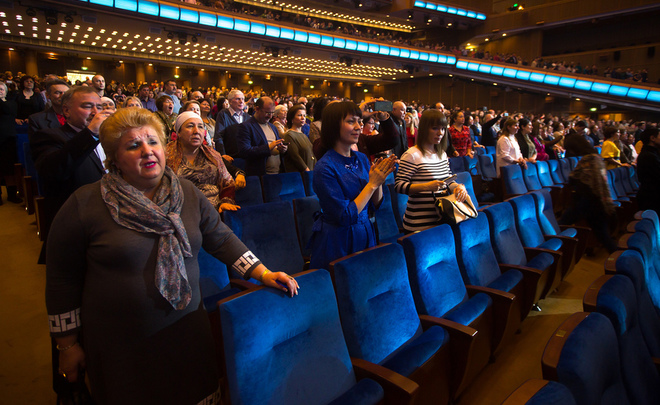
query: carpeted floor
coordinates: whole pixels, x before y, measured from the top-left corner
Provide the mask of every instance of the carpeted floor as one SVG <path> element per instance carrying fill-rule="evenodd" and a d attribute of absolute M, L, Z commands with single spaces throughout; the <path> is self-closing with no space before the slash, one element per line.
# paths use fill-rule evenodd
<path fill-rule="evenodd" d="M 0 209 L 0 265 L 3 281 L 0 285 L 0 324 L 5 325 L 0 334 L 0 404 L 55 404 L 55 396 L 51 388 L 50 345 L 44 299 L 45 267 L 35 264 L 42 244 L 37 237 L 34 216 L 28 216 L 22 206 L 5 202 Z M 489 364 L 460 398 L 459 405 L 482 405 L 499 404 L 514 390 L 529 378 L 541 378 L 541 358 L 546 342 L 554 331 L 570 314 L 582 310 L 582 296 L 591 282 L 604 273 L 603 266 L 607 253 L 600 249 L 595 257 L 584 257 L 556 292 L 540 303 L 542 312 L 534 312 L 522 323 L 521 333 L 516 335 L 512 344 L 502 349 L 494 363 Z"/>

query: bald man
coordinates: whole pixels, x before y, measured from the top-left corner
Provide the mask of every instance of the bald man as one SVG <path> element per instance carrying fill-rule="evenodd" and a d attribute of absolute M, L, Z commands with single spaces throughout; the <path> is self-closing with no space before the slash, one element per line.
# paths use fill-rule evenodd
<path fill-rule="evenodd" d="M 398 129 L 398 136 L 397 145 L 392 149 L 395 155 L 400 158 L 407 149 L 407 136 L 404 118 L 406 113 L 406 105 L 401 101 L 397 101 L 393 103 L 391 116 Z"/>

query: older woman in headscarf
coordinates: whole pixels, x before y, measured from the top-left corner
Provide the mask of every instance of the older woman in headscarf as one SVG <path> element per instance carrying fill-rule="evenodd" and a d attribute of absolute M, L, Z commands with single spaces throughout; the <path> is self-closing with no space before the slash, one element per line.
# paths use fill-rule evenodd
<path fill-rule="evenodd" d="M 108 118 L 100 128 L 100 139 L 107 157 L 105 164 L 109 172 L 98 182 L 81 187 L 68 199 L 53 221 L 48 242 L 46 296 L 51 334 L 58 344 L 60 372 L 70 381 L 76 381 L 82 368 L 86 369 L 94 402 L 100 404 L 156 403 L 161 404 L 217 404 L 220 398 L 214 343 L 206 311 L 201 300 L 197 257 L 200 247 L 247 278 L 254 278 L 269 286 L 296 296 L 298 289 L 297 281 L 283 272 L 270 272 L 221 221 L 218 212 L 191 182 L 180 178 L 165 165 L 164 128 L 159 119 L 145 109 L 124 108 Z"/>
<path fill-rule="evenodd" d="M 201 118 L 196 112 L 190 111 L 180 113 L 175 123 L 176 139 L 167 144 L 167 165 L 180 177 L 188 179 L 200 189 L 218 211 L 228 210 L 233 211 L 240 209 L 240 206 L 236 205 L 234 200 L 236 185 L 225 165 L 221 155 L 216 151 L 203 143 L 206 131 L 205 126 Z"/>

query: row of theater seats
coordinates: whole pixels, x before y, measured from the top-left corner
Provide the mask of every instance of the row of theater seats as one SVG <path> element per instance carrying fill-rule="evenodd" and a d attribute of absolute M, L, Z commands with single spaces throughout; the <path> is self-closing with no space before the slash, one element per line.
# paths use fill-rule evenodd
<path fill-rule="evenodd" d="M 650 405 L 659 403 L 660 392 L 660 290 L 660 225 L 656 211 L 644 211 L 636 214 L 637 220 L 630 223 L 627 228 L 631 232 L 623 235 L 619 242 L 621 250 L 612 254 L 605 263 L 605 275 L 597 279 L 587 290 L 583 299 L 583 312 L 574 313 L 560 326 L 547 343 L 542 360 L 543 380 L 530 380 L 525 383 L 505 401 L 505 405 L 534 404 L 621 404 Z"/>
<path fill-rule="evenodd" d="M 221 349 L 219 362 L 227 368 L 226 380 L 232 403 L 262 403 L 276 395 L 286 402 L 312 404 L 325 403 L 343 393 L 374 398 L 374 404 L 383 395 L 387 404 L 417 403 L 442 404 L 457 399 L 500 348 L 508 343 L 534 304 L 556 288 L 583 254 L 584 229 L 561 229 L 557 226 L 549 193 L 544 189 L 484 208 L 479 215 L 454 227 L 443 225 L 405 236 L 336 261 L 331 265 L 329 278 L 323 269 L 300 274 L 301 295 L 291 300 L 275 290 L 256 290 L 216 304 L 218 300 L 250 286 L 240 282 L 230 283 L 226 267 L 208 255 L 200 254 L 201 281 L 205 304 L 210 314 Z M 297 273 L 304 268 L 302 233 L 311 229 L 311 222 L 299 221 L 300 216 L 312 217 L 318 206 L 304 204 L 318 201 L 315 195 L 245 207 L 239 211 L 223 213 L 223 219 L 257 256 L 272 269 Z M 275 381 L 274 385 L 255 389 L 248 379 L 257 372 L 263 382 Z M 319 387 L 318 375 L 326 375 L 330 381 L 341 380 L 342 384 Z M 371 382 L 361 382 L 368 376 L 382 387 L 384 394 Z M 404 385 L 402 389 L 385 376 Z M 327 347 L 333 347 L 337 352 L 327 353 Z M 380 234 L 381 220 L 377 218 Z"/>

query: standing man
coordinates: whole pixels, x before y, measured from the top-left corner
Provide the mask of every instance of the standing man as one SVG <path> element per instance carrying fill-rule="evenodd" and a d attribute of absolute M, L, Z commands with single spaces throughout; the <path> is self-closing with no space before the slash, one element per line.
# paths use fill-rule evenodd
<path fill-rule="evenodd" d="M 639 209 L 644 210 L 648 209 L 655 210 L 658 215 L 660 214 L 660 134 L 657 127 L 646 126 L 646 129 L 641 133 L 640 138 L 643 144 L 642 149 L 637 159 L 637 170 L 640 187 L 637 194 L 637 198 Z"/>
<path fill-rule="evenodd" d="M 157 109 L 156 104 L 154 99 L 149 96 L 150 88 L 149 84 L 145 84 L 140 85 L 138 92 L 138 97 L 142 103 L 142 107 L 154 113 Z"/>
<path fill-rule="evenodd" d="M 238 138 L 239 156 L 246 160 L 246 175 L 255 175 L 276 174 L 280 172 L 281 161 L 280 155 L 286 153 L 287 147 L 280 138 L 276 127 L 268 121 L 274 113 L 275 105 L 273 100 L 268 97 L 260 97 L 255 104 L 255 115 L 239 126 Z"/>
<path fill-rule="evenodd" d="M 234 89 L 229 92 L 227 98 L 229 103 L 229 107 L 220 111 L 216 117 L 216 124 L 214 134 L 214 141 L 216 146 L 216 150 L 224 156 L 237 157 L 239 150 L 237 141 L 238 137 L 238 125 L 246 121 L 250 117 L 244 112 L 245 100 L 245 96 L 240 90 Z"/>
<path fill-rule="evenodd" d="M 398 138 L 397 145 L 393 148 L 393 152 L 397 157 L 401 157 L 407 149 L 407 136 L 404 118 L 406 113 L 406 105 L 401 101 L 397 101 L 393 103 L 391 115 L 398 129 Z"/>
<path fill-rule="evenodd" d="M 583 156 L 589 154 L 597 153 L 593 146 L 589 141 L 585 133 L 587 125 L 585 121 L 581 120 L 580 119 L 564 138 L 564 148 L 566 151 L 566 157 L 572 157 Z"/>
<path fill-rule="evenodd" d="M 95 75 L 92 79 L 92 87 L 100 97 L 105 97 L 109 96 L 105 93 L 105 80 L 103 76 L 99 75 Z"/>
<path fill-rule="evenodd" d="M 159 97 L 165 95 L 172 99 L 174 106 L 173 112 L 178 114 L 181 107 L 180 98 L 176 95 L 177 91 L 177 85 L 175 79 L 169 79 L 164 83 L 163 90 L 158 96 Z"/>
<path fill-rule="evenodd" d="M 62 97 L 69 88 L 69 86 L 65 81 L 57 79 L 46 82 L 45 91 L 49 106 L 44 111 L 33 114 L 29 117 L 28 135 L 31 140 L 38 131 L 51 128 L 58 128 L 65 124 L 66 120 L 62 108 Z"/>
<path fill-rule="evenodd" d="M 193 91 L 188 94 L 188 100 L 191 101 L 198 101 L 198 102 L 204 98 L 204 96 L 201 91 L 196 90 L 198 91 Z"/>

